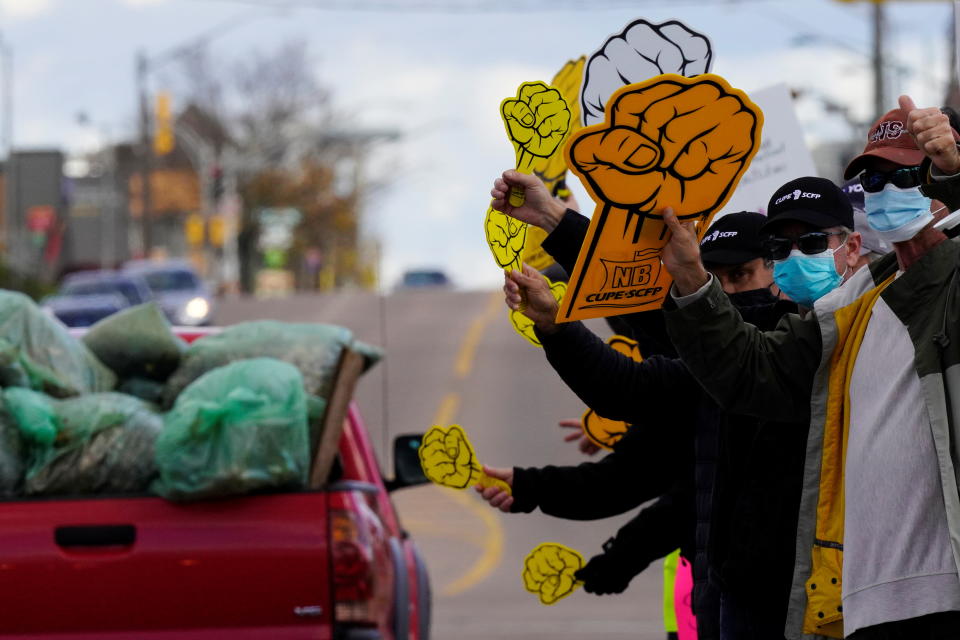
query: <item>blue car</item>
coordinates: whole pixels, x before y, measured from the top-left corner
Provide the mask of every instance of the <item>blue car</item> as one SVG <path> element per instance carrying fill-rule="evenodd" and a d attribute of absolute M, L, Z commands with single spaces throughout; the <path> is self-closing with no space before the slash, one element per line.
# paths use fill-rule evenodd
<path fill-rule="evenodd" d="M 120 310 L 150 301 L 153 297 L 151 290 L 143 278 L 109 270 L 97 270 L 72 273 L 64 278 L 57 293 L 43 300 L 42 308 L 56 317 L 69 327 L 86 327 Z"/>

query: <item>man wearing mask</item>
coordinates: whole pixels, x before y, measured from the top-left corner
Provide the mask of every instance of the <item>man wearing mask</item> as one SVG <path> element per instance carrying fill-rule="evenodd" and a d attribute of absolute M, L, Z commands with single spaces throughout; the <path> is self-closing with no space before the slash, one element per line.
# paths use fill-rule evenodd
<path fill-rule="evenodd" d="M 695 231 L 666 210 L 663 215 L 673 234 L 662 255 L 675 281 L 666 307 L 668 328 L 681 358 L 709 393 L 729 409 L 769 418 L 809 416 L 809 432 L 797 536 L 797 554 L 786 634 L 793 640 L 807 634 L 861 640 L 882 639 L 943 640 L 956 638 L 960 627 L 960 495 L 955 464 L 960 457 L 955 399 L 960 398 L 960 297 L 957 267 L 960 247 L 933 226 L 945 209 L 919 191 L 925 174 L 919 167 L 925 154 L 933 161 L 932 176 L 956 174 L 960 167 L 956 135 L 938 109 L 916 109 L 905 95 L 899 109 L 890 112 L 872 126 L 864 152 L 849 164 L 847 175 L 861 174 L 868 222 L 895 250 L 856 274 L 843 286 L 816 301 L 812 315 L 785 317 L 775 331 L 763 332 L 743 322 L 699 263 Z"/>
<path fill-rule="evenodd" d="M 841 188 L 853 207 L 854 229 L 861 235 L 860 259 L 857 265 L 857 269 L 868 264 L 892 251 L 892 246 L 880 238 L 879 234 L 868 225 L 864 203 L 864 192 L 858 176 L 845 181 Z"/>
<path fill-rule="evenodd" d="M 774 281 L 781 291 L 804 309 L 811 309 L 816 301 L 837 287 L 856 270 L 859 261 L 860 234 L 853 230 L 854 222 L 852 206 L 842 191 L 829 180 L 815 177 L 801 177 L 786 183 L 775 192 L 769 201 L 767 215 L 769 219 L 762 231 L 769 236 L 764 241 L 766 257 L 774 262 Z"/>

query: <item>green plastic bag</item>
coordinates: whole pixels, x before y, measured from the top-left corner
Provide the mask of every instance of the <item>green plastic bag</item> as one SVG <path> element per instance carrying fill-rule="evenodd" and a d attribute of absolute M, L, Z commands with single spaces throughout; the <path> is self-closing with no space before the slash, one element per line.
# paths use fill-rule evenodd
<path fill-rule="evenodd" d="M 24 440 L 38 448 L 47 448 L 52 446 L 57 438 L 60 428 L 59 422 L 51 399 L 44 394 L 20 387 L 14 387 L 3 390 L 3 395 L 6 407 L 10 412 Z"/>
<path fill-rule="evenodd" d="M 156 461 L 160 476 L 153 488 L 156 493 L 171 500 L 189 500 L 232 496 L 269 488 L 299 488 L 306 484 L 309 466 L 307 397 L 303 388 L 303 377 L 293 365 L 274 359 L 258 358 L 239 361 L 201 376 L 180 394 L 173 408 L 165 417 L 164 429 L 156 445 Z"/>
<path fill-rule="evenodd" d="M 350 330 L 335 325 L 286 323 L 274 321 L 260 321 L 234 325 L 217 334 L 202 337 L 189 346 L 178 369 L 168 380 L 164 396 L 164 406 L 169 407 L 180 392 L 191 382 L 210 370 L 239 360 L 262 357 L 275 358 L 296 366 L 302 374 L 306 392 L 311 395 L 328 399 L 343 349 L 349 347 L 364 355 L 367 370 L 380 359 L 382 353 L 378 349 L 355 341 Z"/>
<path fill-rule="evenodd" d="M 97 359 L 82 342 L 74 338 L 59 321 L 41 311 L 31 299 L 20 293 L 0 290 L 0 386 L 7 387 L 14 386 L 30 388 L 57 397 L 67 397 L 85 393 L 111 390 L 117 384 L 114 374 Z"/>
<path fill-rule="evenodd" d="M 130 396 L 118 393 L 91 394 L 59 401 L 25 389 L 8 389 L 3 392 L 6 405 L 17 422 L 27 447 L 28 466 L 23 491 L 28 495 L 74 495 L 145 492 L 157 473 L 153 460 L 154 445 L 163 425 L 162 418 L 151 405 Z"/>
<path fill-rule="evenodd" d="M 100 360 L 121 378 L 133 377 L 164 380 L 175 370 L 186 347 L 186 343 L 174 334 L 169 323 L 158 305 L 152 302 L 125 309 L 98 322 L 83 336 L 83 342 Z"/>

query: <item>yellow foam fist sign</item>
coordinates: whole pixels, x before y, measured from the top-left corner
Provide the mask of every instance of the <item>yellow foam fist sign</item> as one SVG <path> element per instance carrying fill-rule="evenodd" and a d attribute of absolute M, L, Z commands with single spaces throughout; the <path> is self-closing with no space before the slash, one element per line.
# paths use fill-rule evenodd
<path fill-rule="evenodd" d="M 534 328 L 534 322 L 518 310 L 510 310 L 510 319 L 516 332 L 535 346 L 542 347 L 541 343 L 537 337 Z M 549 285 L 551 292 L 559 304 L 567 292 L 567 283 L 561 281 L 553 282 L 548 278 L 544 277 Z"/>
<path fill-rule="evenodd" d="M 520 84 L 516 97 L 507 98 L 501 102 L 501 114 L 508 137 L 514 146 L 517 170 L 529 174 L 536 160 L 550 157 L 559 150 L 569 134 L 571 119 L 570 109 L 560 91 L 539 81 Z M 522 189 L 517 188 L 510 193 L 510 204 L 518 207 L 523 205 L 524 197 Z"/>
<path fill-rule="evenodd" d="M 743 93 L 715 74 L 702 74 L 692 78 L 667 73 L 615 91 L 605 111 L 606 122 L 581 129 L 565 148 L 569 165 L 580 178 L 597 205 L 570 281 L 571 293 L 565 299 L 556 320 L 560 322 L 660 308 L 672 281 L 660 261 L 660 251 L 669 238 L 661 213 L 670 206 L 681 220 L 698 220 L 701 235 L 732 194 L 759 147 L 763 118 L 761 110 Z"/>
<path fill-rule="evenodd" d="M 489 207 L 485 219 L 484 229 L 488 245 L 498 266 L 503 269 L 522 271 L 522 256 L 528 231 L 528 225 Z"/>
<path fill-rule="evenodd" d="M 582 417 L 583 432 L 591 442 L 606 449 L 612 449 L 614 444 L 621 439 L 628 429 L 627 422 L 612 420 L 599 416 L 593 409 L 588 409 Z M 614 335 L 609 338 L 607 342 L 613 349 L 637 362 L 642 362 L 642 356 L 636 341 L 621 335 Z"/>
<path fill-rule="evenodd" d="M 527 591 L 538 595 L 541 603 L 545 605 L 552 605 L 573 592 L 581 584 L 573 575 L 585 565 L 584 557 L 578 552 L 559 543 L 547 542 L 539 545 L 529 553 L 525 559 L 522 575 L 524 586 Z"/>
<path fill-rule="evenodd" d="M 511 487 L 501 480 L 489 477 L 483 471 L 482 466 L 478 461 L 473 447 L 463 429 L 458 425 L 452 425 L 446 429 L 435 425 L 425 433 L 418 451 L 422 469 L 427 478 L 436 484 L 451 488 L 462 490 L 478 484 L 484 487 L 497 486 L 511 494 Z"/>
<path fill-rule="evenodd" d="M 571 113 L 566 101 L 558 89 L 539 81 L 520 84 L 516 97 L 503 100 L 501 104 L 501 112 L 508 136 L 514 145 L 517 159 L 517 170 L 529 171 L 537 158 L 550 158 L 560 147 L 570 131 Z"/>
<path fill-rule="evenodd" d="M 580 104 L 579 98 L 584 72 L 586 57 L 582 55 L 579 59 L 568 61 L 554 77 L 551 81 L 551 86 L 557 89 L 563 97 L 570 110 L 570 130 L 568 136 L 581 129 Z M 565 198 L 570 194 L 565 185 L 567 166 L 561 147 L 550 156 L 545 158 L 536 158 L 531 167 L 531 172 L 542 180 L 547 188 L 552 194 Z M 542 249 L 542 242 L 547 237 L 547 232 L 537 227 L 529 227 L 522 256 L 522 262 L 542 271 L 554 263 L 553 258 Z"/>
<path fill-rule="evenodd" d="M 554 77 L 551 82 L 551 87 L 557 90 L 568 107 L 570 115 L 569 134 L 573 134 L 581 128 L 579 97 L 586 57 L 582 55 L 579 59 L 568 61 L 564 66 Z M 545 157 L 538 157 L 533 160 L 530 168 L 532 173 L 540 178 L 552 193 L 555 185 L 565 177 L 567 166 L 562 150 L 558 147 L 555 152 Z"/>

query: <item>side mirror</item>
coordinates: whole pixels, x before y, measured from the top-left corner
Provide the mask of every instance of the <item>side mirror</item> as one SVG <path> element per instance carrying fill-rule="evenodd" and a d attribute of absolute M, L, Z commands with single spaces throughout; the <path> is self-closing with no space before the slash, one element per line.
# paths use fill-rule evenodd
<path fill-rule="evenodd" d="M 423 473 L 418 453 L 424 434 L 406 434 L 398 436 L 394 439 L 394 478 L 385 484 L 389 492 L 397 489 L 425 484 L 430 482 Z"/>

